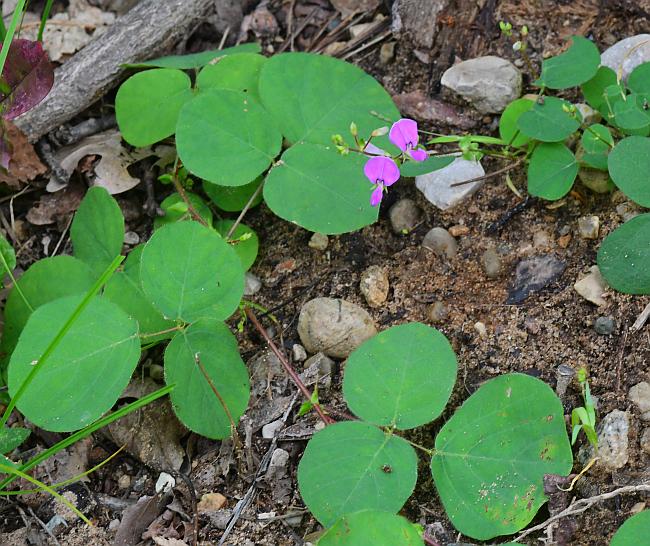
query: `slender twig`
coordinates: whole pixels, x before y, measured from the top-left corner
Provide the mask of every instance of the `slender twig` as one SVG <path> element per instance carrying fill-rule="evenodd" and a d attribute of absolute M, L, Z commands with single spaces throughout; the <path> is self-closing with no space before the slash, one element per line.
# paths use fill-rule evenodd
<path fill-rule="evenodd" d="M 224 46 L 231 29 L 229 24 L 225 30 L 218 47 L 218 50 L 222 50 Z"/>
<path fill-rule="evenodd" d="M 236 229 L 243 219 L 247 212 L 251 207 L 256 198 L 258 197 L 263 188 L 264 182 L 262 182 L 251 196 L 245 206 L 242 210 L 237 218 L 229 230 L 226 236 L 226 240 L 230 239 Z"/>
<path fill-rule="evenodd" d="M 179 471 L 178 475 L 185 483 L 189 491 L 192 510 L 192 522 L 193 546 L 199 546 L 199 536 L 198 519 L 197 500 L 196 489 L 189 475 Z"/>
<path fill-rule="evenodd" d="M 345 60 L 357 54 L 382 41 L 392 34 L 392 31 L 389 29 L 384 32 L 369 42 L 362 45 L 355 49 L 344 54 L 341 58 Z M 341 53 L 336 55 L 341 55 L 342 51 Z"/>
<path fill-rule="evenodd" d="M 306 47 L 305 51 L 311 51 L 313 46 L 316 42 L 328 28 L 331 23 L 338 17 L 338 13 L 335 12 L 325 21 L 318 31 L 310 41 L 308 46 Z"/>
<path fill-rule="evenodd" d="M 206 227 L 209 227 L 208 223 L 206 222 L 196 210 L 190 201 L 182 185 L 178 179 L 178 171 L 180 167 L 179 161 L 177 156 L 174 168 L 174 172 L 172 177 L 172 181 L 175 188 L 177 192 L 188 208 L 188 210 L 194 219 Z"/>
<path fill-rule="evenodd" d="M 245 311 L 248 318 L 263 337 L 274 354 L 276 355 L 291 378 L 308 402 L 312 403 L 315 410 L 323 422 L 327 425 L 334 423 L 334 420 L 326 415 L 318 402 L 312 402 L 313 396 L 298 375 L 293 369 L 282 352 L 278 348 L 259 321 L 251 308 L 247 307 Z"/>
<path fill-rule="evenodd" d="M 524 157 L 507 166 L 503 168 L 485 175 L 477 177 L 467 180 L 460 182 L 455 183 L 450 185 L 450 187 L 456 187 L 488 179 L 510 171 L 519 166 L 524 161 Z"/>
<path fill-rule="evenodd" d="M 51 256 L 55 256 L 60 248 L 70 227 L 74 217 L 74 215 L 70 215 L 70 216 L 62 233 L 53 251 L 52 252 Z"/>

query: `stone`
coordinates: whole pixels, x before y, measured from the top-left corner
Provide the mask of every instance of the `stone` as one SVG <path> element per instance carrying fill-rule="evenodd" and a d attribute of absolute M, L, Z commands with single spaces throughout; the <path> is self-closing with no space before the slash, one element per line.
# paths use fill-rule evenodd
<path fill-rule="evenodd" d="M 126 231 L 124 235 L 124 243 L 128 245 L 134 246 L 140 243 L 140 236 L 135 232 L 131 231 Z"/>
<path fill-rule="evenodd" d="M 491 247 L 484 252 L 481 257 L 481 264 L 487 277 L 491 279 L 495 279 L 499 277 L 501 273 L 502 265 L 501 259 L 496 249 Z"/>
<path fill-rule="evenodd" d="M 419 222 L 422 216 L 422 212 L 412 199 L 401 199 L 392 206 L 389 211 L 389 217 L 393 231 L 397 234 L 407 234 L 414 229 Z"/>
<path fill-rule="evenodd" d="M 601 64 L 608 67 L 617 72 L 621 71 L 622 79 L 626 81 L 630 73 L 638 66 L 646 62 L 650 61 L 650 34 L 639 34 L 621 40 L 610 47 L 601 54 Z"/>
<path fill-rule="evenodd" d="M 267 469 L 264 477 L 267 482 L 271 482 L 284 477 L 287 472 L 287 467 L 289 459 L 289 453 L 285 450 L 281 448 L 276 448 L 273 452 Z"/>
<path fill-rule="evenodd" d="M 586 239 L 597 239 L 599 235 L 599 230 L 600 224 L 599 217 L 594 215 L 590 215 L 578 218 L 578 231 L 581 238 Z"/>
<path fill-rule="evenodd" d="M 446 70 L 441 79 L 441 84 L 450 89 L 468 101 L 481 113 L 485 114 L 502 112 L 508 104 L 520 96 L 522 87 L 522 74 L 510 61 L 494 56 L 485 56 L 460 62 Z"/>
<path fill-rule="evenodd" d="M 470 230 L 467 226 L 463 225 L 455 225 L 451 227 L 450 227 L 448 231 L 453 237 L 457 237 L 462 236 L 468 234 Z"/>
<path fill-rule="evenodd" d="M 611 335 L 615 329 L 616 323 L 612 317 L 608 316 L 602 316 L 597 318 L 594 324 L 594 330 L 600 335 Z"/>
<path fill-rule="evenodd" d="M 603 306 L 607 303 L 603 296 L 606 292 L 608 286 L 601 274 L 596 264 L 590 268 L 590 272 L 586 276 L 579 280 L 574 284 L 574 288 L 579 295 L 598 306 Z"/>
<path fill-rule="evenodd" d="M 161 472 L 159 476 L 155 485 L 155 490 L 157 494 L 163 493 L 163 494 L 171 492 L 176 485 L 176 481 L 173 476 L 166 472 Z"/>
<path fill-rule="evenodd" d="M 635 385 L 629 390 L 628 397 L 635 405 L 641 414 L 641 419 L 644 421 L 650 421 L 650 384 L 644 381 Z"/>
<path fill-rule="evenodd" d="M 292 354 L 294 362 L 304 362 L 307 358 L 307 353 L 305 349 L 302 345 L 298 344 L 294 344 L 292 347 Z"/>
<path fill-rule="evenodd" d="M 306 387 L 317 383 L 322 390 L 326 390 L 330 388 L 334 363 L 331 359 L 321 352 L 319 352 L 308 359 L 304 364 L 304 371 L 299 375 Z"/>
<path fill-rule="evenodd" d="M 327 235 L 320 233 L 315 232 L 311 237 L 308 244 L 309 247 L 316 250 L 323 251 L 327 249 L 329 243 L 329 239 Z"/>
<path fill-rule="evenodd" d="M 262 427 L 262 437 L 265 439 L 272 439 L 276 434 L 284 425 L 282 418 L 267 424 Z"/>
<path fill-rule="evenodd" d="M 449 0 L 398 0 L 392 3 L 392 24 L 391 29 L 394 34 L 407 33 L 416 45 L 430 51 L 433 46 L 438 27 L 438 15 L 449 5 Z"/>
<path fill-rule="evenodd" d="M 647 453 L 645 454 L 650 454 L 650 428 L 646 428 L 642 435 L 640 442 L 640 446 L 643 452 Z"/>
<path fill-rule="evenodd" d="M 597 123 L 601 120 L 601 114 L 586 103 L 576 103 L 575 107 L 582 117 L 582 123 L 585 125 L 591 125 Z"/>
<path fill-rule="evenodd" d="M 298 333 L 303 344 L 308 351 L 312 353 L 322 352 L 328 356 L 336 358 L 345 358 L 362 343 L 377 333 L 376 327 L 370 315 L 362 308 L 345 300 L 332 298 L 320 297 L 308 301 L 301 309 L 298 322 Z"/>
<path fill-rule="evenodd" d="M 578 177 L 582 184 L 591 190 L 596 193 L 602 194 L 610 192 L 615 187 L 609 176 L 608 172 L 583 166 L 582 166 L 578 172 Z"/>
<path fill-rule="evenodd" d="M 433 172 L 418 176 L 415 180 L 417 189 L 422 192 L 427 200 L 441 210 L 450 209 L 470 196 L 483 185 L 484 179 L 458 186 L 451 186 L 457 183 L 475 179 L 485 176 L 485 172 L 479 161 L 469 161 L 459 156 L 448 166 Z"/>
<path fill-rule="evenodd" d="M 430 305 L 427 311 L 428 319 L 433 323 L 439 323 L 444 321 L 448 315 L 447 311 L 443 303 L 438 301 Z"/>
<path fill-rule="evenodd" d="M 479 321 L 474 324 L 474 328 L 481 338 L 486 338 L 487 336 L 487 330 L 486 325 L 482 322 Z"/>
<path fill-rule="evenodd" d="M 452 260 L 456 255 L 458 251 L 458 246 L 454 237 L 445 229 L 441 227 L 435 227 L 428 232 L 423 239 L 422 246 L 427 249 L 432 251 L 437 255 L 441 257 L 445 257 Z"/>
<path fill-rule="evenodd" d="M 506 304 L 517 304 L 523 302 L 528 296 L 541 290 L 559 278 L 565 270 L 566 263 L 552 255 L 549 254 L 536 256 L 520 261 L 516 268 L 514 281 L 508 295 Z"/>
<path fill-rule="evenodd" d="M 552 245 L 552 240 L 550 235 L 545 229 L 541 229 L 536 231 L 533 235 L 533 247 L 540 249 L 549 249 Z"/>
<path fill-rule="evenodd" d="M 197 510 L 199 514 L 203 514 L 207 512 L 213 512 L 219 510 L 226 504 L 227 500 L 225 496 L 220 493 L 205 493 L 201 498 L 197 505 Z"/>
<path fill-rule="evenodd" d="M 568 387 L 574 379 L 576 372 L 574 368 L 568 365 L 564 364 L 560 364 L 556 370 L 556 379 L 557 379 L 555 391 L 559 398 L 563 398 L 566 393 Z"/>
<path fill-rule="evenodd" d="M 360 284 L 360 290 L 369 306 L 374 307 L 378 307 L 386 301 L 389 289 L 389 281 L 387 273 L 385 269 L 376 265 L 368 267 L 361 275 Z"/>
<path fill-rule="evenodd" d="M 443 101 L 431 98 L 421 91 L 413 91 L 393 96 L 393 100 L 400 111 L 405 116 L 424 122 L 428 121 L 437 124 L 443 124 L 448 126 L 457 127 L 464 130 L 468 130 L 476 126 L 478 123 L 456 107 Z"/>
<path fill-rule="evenodd" d="M 628 461 L 628 443 L 629 421 L 629 413 L 618 410 L 614 410 L 605 416 L 600 425 L 598 436 L 598 454 L 599 460 L 597 464 L 611 471 L 622 468 Z"/>
<path fill-rule="evenodd" d="M 353 40 L 357 38 L 375 26 L 375 23 L 362 23 L 350 26 L 349 29 L 350 35 Z"/>
<path fill-rule="evenodd" d="M 640 213 L 639 207 L 633 202 L 624 202 L 616 206 L 616 211 L 623 221 L 626 222 L 639 215 Z"/>
<path fill-rule="evenodd" d="M 245 274 L 244 296 L 250 296 L 254 295 L 260 291 L 262 287 L 262 281 L 256 276 L 248 270 Z"/>
<path fill-rule="evenodd" d="M 390 41 L 382 44 L 379 55 L 379 61 L 381 65 L 387 65 L 394 59 L 395 55 L 395 51 L 396 41 Z"/>

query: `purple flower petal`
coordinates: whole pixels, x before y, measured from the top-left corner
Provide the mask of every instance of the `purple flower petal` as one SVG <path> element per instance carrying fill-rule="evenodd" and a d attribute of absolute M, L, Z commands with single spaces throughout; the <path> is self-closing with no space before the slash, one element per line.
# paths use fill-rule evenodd
<path fill-rule="evenodd" d="M 424 161 L 427 159 L 428 155 L 425 150 L 419 149 L 413 149 L 408 152 L 411 158 L 416 161 L 419 162 Z"/>
<path fill-rule="evenodd" d="M 378 184 L 372 192 L 370 200 L 371 206 L 375 207 L 379 205 L 380 204 L 383 197 L 383 188 L 381 184 Z"/>
<path fill-rule="evenodd" d="M 395 162 L 391 158 L 380 156 L 369 158 L 364 167 L 364 175 L 374 184 L 382 184 L 386 186 L 389 186 L 395 183 L 400 177 L 400 173 L 399 168 Z"/>
<path fill-rule="evenodd" d="M 371 142 L 365 146 L 364 152 L 371 155 L 388 156 L 389 154 L 384 150 L 376 146 Z"/>
<path fill-rule="evenodd" d="M 419 137 L 417 129 L 417 122 L 411 119 L 403 118 L 394 123 L 391 128 L 389 134 L 389 138 L 392 143 L 404 152 L 411 148 L 415 148 L 419 141 Z"/>

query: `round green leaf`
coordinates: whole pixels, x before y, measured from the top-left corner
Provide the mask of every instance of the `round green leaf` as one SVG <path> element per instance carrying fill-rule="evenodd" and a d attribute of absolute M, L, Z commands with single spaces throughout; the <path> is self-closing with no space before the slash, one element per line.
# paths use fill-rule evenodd
<path fill-rule="evenodd" d="M 259 86 L 262 103 L 273 116 L 283 135 L 293 144 L 300 141 L 330 145 L 333 134 L 349 134 L 350 123 L 355 121 L 360 135 L 368 136 L 375 129 L 385 124 L 380 117 L 396 121 L 400 115 L 387 91 L 373 78 L 356 66 L 328 56 L 306 53 L 287 53 L 273 56 L 262 69 Z M 385 141 L 380 138 L 376 144 L 380 145 Z"/>
<path fill-rule="evenodd" d="M 645 207 L 650 207 L 650 185 L 648 181 L 648 172 L 650 172 L 650 139 L 642 136 L 630 136 L 618 142 L 608 156 L 608 170 L 613 181 L 625 195 L 637 203 Z"/>
<path fill-rule="evenodd" d="M 241 186 L 221 186 L 204 180 L 203 189 L 213 203 L 223 210 L 229 212 L 235 212 L 243 210 L 263 181 L 261 177 L 248 184 Z M 249 206 L 254 207 L 260 204 L 263 198 L 261 190 Z"/>
<path fill-rule="evenodd" d="M 154 229 L 157 229 L 163 225 L 183 220 L 188 220 L 193 219 L 186 202 L 183 199 L 178 193 L 172 193 L 161 202 L 160 207 L 166 214 L 163 216 L 159 216 L 154 219 Z M 212 225 L 213 219 L 212 211 L 201 197 L 195 194 L 186 191 L 185 193 L 188 200 L 198 214 L 208 225 Z"/>
<path fill-rule="evenodd" d="M 348 421 L 331 425 L 316 433 L 308 443 L 298 468 L 298 483 L 303 500 L 315 517 L 325 526 L 332 526 L 337 519 L 348 513 L 369 509 L 397 513 L 412 493 L 417 479 L 417 457 L 412 447 L 403 438 L 387 434 L 373 426 L 362 422 Z"/>
<path fill-rule="evenodd" d="M 16 256 L 13 247 L 7 240 L 4 236 L 0 235 L 0 254 L 2 258 L 3 262 L 3 267 L 4 271 L 1 275 L 2 279 L 7 272 L 6 269 L 12 271 L 16 266 Z"/>
<path fill-rule="evenodd" d="M 232 246 L 239 257 L 244 270 L 248 270 L 254 263 L 258 253 L 259 245 L 259 240 L 256 232 L 249 227 L 240 223 L 236 228 L 230 239 L 235 242 Z M 221 236 L 225 238 L 234 223 L 234 220 L 224 219 L 216 223 L 214 227 Z"/>
<path fill-rule="evenodd" d="M 579 128 L 580 122 L 563 110 L 563 105 L 570 105 L 567 101 L 553 97 L 545 96 L 542 103 L 536 102 L 531 110 L 521 114 L 517 122 L 517 126 L 523 135 L 545 142 L 558 142 L 564 140 Z"/>
<path fill-rule="evenodd" d="M 593 108 L 601 112 L 606 109 L 605 90 L 609 87 L 617 84 L 617 79 L 616 74 L 610 67 L 600 66 L 593 77 L 581 86 L 582 92 L 588 104 Z"/>
<path fill-rule="evenodd" d="M 418 322 L 393 327 L 380 333 L 365 342 L 349 356 L 345 369 L 343 388 L 344 397 L 350 408 L 361 419 L 380 426 L 394 426 L 398 429 L 405 430 L 429 423 L 441 414 L 448 401 L 456 379 L 457 366 L 455 354 L 446 337 L 435 329 Z"/>
<path fill-rule="evenodd" d="M 197 321 L 175 336 L 165 350 L 164 359 L 166 383 L 176 385 L 170 396 L 175 413 L 188 428 L 197 433 L 210 438 L 219 439 L 229 437 L 231 433 L 230 415 L 236 424 L 247 407 L 250 394 L 250 387 L 247 369 L 239 354 L 237 340 L 224 323 L 216 320 L 204 318 Z M 219 395 L 215 395 L 214 388 Z"/>
<path fill-rule="evenodd" d="M 616 290 L 624 293 L 635 294 L 650 294 L 650 212 L 635 217 L 620 226 L 606 237 L 599 248 L 597 259 L 599 269 L 609 285 Z"/>
<path fill-rule="evenodd" d="M 439 170 L 451 164 L 456 158 L 453 156 L 430 156 L 424 162 L 409 161 L 402 165 L 400 169 L 402 176 L 409 177 L 415 177 Z"/>
<path fill-rule="evenodd" d="M 29 437 L 31 430 L 26 428 L 18 427 L 4 427 L 0 429 L 0 454 L 6 454 L 12 451 L 19 446 Z"/>
<path fill-rule="evenodd" d="M 610 546 L 639 546 L 650 534 L 650 510 L 644 510 L 626 520 L 622 526 L 617 531 L 613 537 Z"/>
<path fill-rule="evenodd" d="M 615 143 L 608 127 L 600 124 L 593 124 L 584 130 L 581 139 L 582 154 L 580 158 L 581 162 L 593 168 L 601 170 L 607 170 L 607 159 L 609 152 Z"/>
<path fill-rule="evenodd" d="M 5 321 L 2 342 L 2 351 L 5 356 L 11 354 L 17 342 L 21 332 L 33 310 L 49 302 L 65 296 L 84 293 L 93 285 L 95 279 L 88 266 L 79 260 L 70 256 L 56 256 L 42 259 L 34 263 L 18 280 L 18 284 L 32 309 L 30 309 L 14 286 L 9 294 L 4 311 L 4 317 Z"/>
<path fill-rule="evenodd" d="M 121 254 L 125 231 L 124 224 L 124 217 L 118 204 L 106 189 L 97 186 L 89 189 L 81 203 L 74 217 L 70 230 L 70 236 L 72 243 L 75 257 L 86 263 L 98 278 L 115 258 Z"/>
<path fill-rule="evenodd" d="M 535 148 L 530 160 L 527 173 L 528 179 L 528 190 L 530 194 L 550 200 L 558 200 L 569 192 L 577 175 L 579 167 L 574 155 L 563 143 L 542 143 Z"/>
<path fill-rule="evenodd" d="M 562 404 L 553 391 L 541 381 L 525 374 L 508 374 L 489 381 L 479 388 L 455 413 L 438 434 L 431 466 L 435 484 L 446 511 L 453 524 L 461 533 L 478 540 L 485 540 L 501 535 L 514 533 L 524 527 L 532 520 L 540 506 L 547 500 L 543 491 L 543 474 L 568 474 L 572 467 L 572 454 L 566 431 Z"/>
<path fill-rule="evenodd" d="M 366 510 L 345 515 L 336 522 L 318 541 L 318 546 L 423 546 L 423 541 L 416 525 L 410 522 L 403 517 L 386 512 L 371 510 Z"/>
<path fill-rule="evenodd" d="M 240 54 L 230 55 L 222 59 L 218 63 L 204 67 L 197 77 L 197 86 L 200 92 L 210 88 L 245 92 L 259 100 L 258 84 L 261 70 L 267 58 L 254 53 L 242 53 Z"/>
<path fill-rule="evenodd" d="M 567 51 L 557 56 L 542 61 L 542 69 L 540 77 L 534 84 L 552 89 L 565 89 L 582 84 L 590 80 L 596 75 L 601 61 L 598 49 L 590 40 L 580 36 L 573 36 L 571 44 Z"/>
<path fill-rule="evenodd" d="M 288 149 L 283 155 L 281 161 L 268 173 L 264 189 L 264 198 L 268 206 L 275 214 L 308 230 L 328 234 L 338 234 L 357 230 L 376 221 L 378 216 L 378 208 L 370 205 L 371 184 L 363 173 L 365 158 L 359 154 L 341 155 L 331 148 L 312 144 L 297 144 Z"/>
<path fill-rule="evenodd" d="M 626 133 L 641 136 L 647 136 L 650 132 L 650 118 L 644 109 L 644 103 L 645 99 L 641 96 L 634 94 L 630 94 L 623 100 L 616 102 L 613 107 L 615 124 Z"/>
<path fill-rule="evenodd" d="M 644 94 L 650 93 L 650 62 L 646 62 L 636 67 L 629 75 L 627 81 L 627 86 L 633 93 Z"/>
<path fill-rule="evenodd" d="M 139 330 L 142 335 L 142 342 L 148 344 L 170 338 L 173 333 L 160 334 L 155 336 L 147 335 L 169 329 L 175 326 L 174 321 L 164 319 L 162 315 L 151 303 L 142 290 L 140 276 L 141 256 L 145 245 L 139 245 L 130 252 L 124 264 L 124 270 L 114 273 L 104 288 L 104 297 L 116 304 L 128 315 L 138 322 Z"/>
<path fill-rule="evenodd" d="M 169 319 L 190 322 L 202 317 L 225 319 L 236 310 L 243 294 L 244 274 L 240 260 L 234 250 L 216 232 L 193 221 L 187 221 L 165 225 L 155 232 L 145 246 L 142 254 L 140 275 L 143 291 L 150 301 Z"/>
<path fill-rule="evenodd" d="M 174 134 L 179 113 L 183 105 L 192 98 L 191 82 L 189 76 L 180 70 L 163 68 L 144 71 L 133 75 L 120 86 L 115 101 L 115 108 L 118 125 L 124 139 L 131 145 L 140 147 L 150 145 Z"/>
<path fill-rule="evenodd" d="M 517 123 L 522 114 L 532 109 L 535 104 L 532 100 L 521 98 L 513 101 L 508 105 L 502 114 L 499 123 L 499 132 L 501 139 L 513 146 L 518 147 L 526 145 L 531 139 L 520 132 Z"/>
<path fill-rule="evenodd" d="M 127 385 L 140 357 L 140 343 L 136 322 L 128 317 L 118 306 L 105 299 L 97 297 L 91 300 L 36 374 L 17 404 L 18 409 L 34 424 L 47 430 L 65 432 L 80 429 L 94 421 L 111 408 Z M 29 318 L 11 358 L 8 370 L 9 393 L 14 396 L 36 363 L 83 299 L 81 294 L 56 300 L 39 307 Z"/>
<path fill-rule="evenodd" d="M 258 43 L 248 43 L 228 48 L 213 50 L 209 50 L 191 54 L 167 56 L 147 61 L 125 65 L 130 68 L 154 67 L 165 68 L 174 68 L 184 70 L 197 69 L 210 64 L 212 62 L 227 55 L 243 53 L 258 53 L 262 50 Z"/>
<path fill-rule="evenodd" d="M 185 105 L 180 113 L 176 130 L 176 142 L 179 156 L 188 170 L 198 176 L 216 184 L 228 186 L 246 185 L 267 169 L 281 148 L 282 138 L 269 115 L 254 98 L 244 93 L 220 89 L 208 89 L 197 96 Z"/>

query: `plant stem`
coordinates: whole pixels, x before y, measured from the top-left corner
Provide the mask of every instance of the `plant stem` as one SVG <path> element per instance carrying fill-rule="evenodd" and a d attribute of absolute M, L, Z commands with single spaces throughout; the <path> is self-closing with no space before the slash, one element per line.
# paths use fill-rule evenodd
<path fill-rule="evenodd" d="M 42 41 L 43 37 L 43 33 L 45 28 L 46 22 L 49 16 L 53 2 L 53 0 L 48 0 L 43 10 L 37 37 L 37 41 Z"/>
<path fill-rule="evenodd" d="M 174 172 L 172 178 L 172 182 L 177 192 L 180 196 L 187 206 L 189 211 L 193 218 L 201 224 L 206 227 L 210 227 L 208 224 L 200 215 L 196 210 L 190 201 L 182 185 L 178 179 L 178 170 L 180 166 L 179 159 L 177 155 L 175 162 L 174 168 Z"/>
<path fill-rule="evenodd" d="M 29 312 L 34 312 L 34 309 L 29 302 L 26 297 L 19 285 L 7 263 L 4 254 L 0 251 L 0 260 L 2 263 L 2 265 L 10 278 L 14 287 L 21 298 L 27 307 L 31 311 Z"/>
<path fill-rule="evenodd" d="M 226 236 L 226 240 L 229 240 L 244 217 L 247 212 L 251 207 L 253 202 L 259 195 L 263 188 L 264 182 L 261 182 L 259 186 L 251 196 L 245 206 L 242 210 L 237 218 L 229 230 Z"/>
<path fill-rule="evenodd" d="M 312 402 L 312 394 L 302 381 L 296 372 L 290 365 L 285 357 L 272 340 L 257 318 L 252 309 L 247 307 L 245 311 L 249 319 L 265 340 L 274 354 L 276 355 L 291 378 L 303 395 L 307 402 L 312 403 L 315 410 L 323 422 L 327 425 L 336 422 L 325 414 L 319 403 Z"/>
<path fill-rule="evenodd" d="M 488 179 L 493 177 L 507 172 L 519 166 L 523 162 L 525 158 L 521 158 L 510 165 L 498 170 L 488 174 L 478 177 L 460 182 L 455 183 L 450 185 L 450 187 L 456 187 L 472 183 L 479 181 Z"/>
<path fill-rule="evenodd" d="M 184 326 L 176 326 L 167 329 L 151 333 L 138 334 L 140 338 L 143 338 L 152 337 L 169 333 L 176 331 L 180 331 L 184 329 Z"/>
<path fill-rule="evenodd" d="M 26 0 L 18 0 L 8 29 L 3 38 L 2 48 L 0 52 L 0 74 L 3 73 L 4 68 L 10 47 L 19 21 L 22 17 L 22 13 L 25 5 Z"/>

